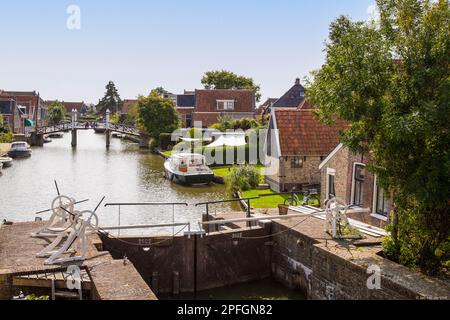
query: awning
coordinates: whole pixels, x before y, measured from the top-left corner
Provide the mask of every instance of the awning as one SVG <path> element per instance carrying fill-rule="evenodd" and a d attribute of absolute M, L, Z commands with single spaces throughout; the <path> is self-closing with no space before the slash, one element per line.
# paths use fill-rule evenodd
<path fill-rule="evenodd" d="M 208 147 L 232 146 L 244 146 L 247 144 L 245 140 L 245 134 L 243 133 L 226 133 L 228 134 L 223 134 L 218 137 L 215 141 L 207 146 Z"/>
<path fill-rule="evenodd" d="M 32 127 L 34 126 L 34 122 L 30 119 L 25 119 L 24 121 L 24 125 L 27 127 Z"/>

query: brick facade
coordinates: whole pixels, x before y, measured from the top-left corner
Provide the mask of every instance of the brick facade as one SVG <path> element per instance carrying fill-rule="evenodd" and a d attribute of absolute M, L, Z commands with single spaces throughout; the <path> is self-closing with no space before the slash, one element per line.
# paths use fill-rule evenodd
<path fill-rule="evenodd" d="M 16 105 L 13 116 L 13 124 L 11 128 L 15 134 L 25 134 L 24 119 L 30 119 L 36 122 L 40 126 L 44 125 L 45 119 L 47 115 L 47 104 L 40 98 L 39 94 L 34 91 L 33 92 L 5 91 L 0 91 L 0 100 L 14 100 Z M 23 114 L 19 112 L 18 106 L 25 107 Z"/>
<path fill-rule="evenodd" d="M 181 108 L 176 108 L 179 114 L 182 126 L 182 127 L 186 127 L 188 128 L 193 126 L 193 118 L 194 108 L 192 107 L 190 108 L 185 107 Z"/>
<path fill-rule="evenodd" d="M 255 92 L 251 90 L 224 90 L 219 89 L 215 90 L 195 90 L 195 109 L 193 113 L 193 122 L 202 122 L 202 127 L 208 127 L 217 122 L 224 116 L 229 116 L 234 119 L 249 118 L 255 118 L 255 106 L 256 102 L 255 97 Z M 234 100 L 234 110 L 218 110 L 217 103 L 218 100 Z"/>
<path fill-rule="evenodd" d="M 353 204 L 354 200 L 352 196 L 352 191 L 354 194 L 354 168 L 355 164 L 368 164 L 368 155 L 354 154 L 346 147 L 341 145 L 332 153 L 332 155 L 320 169 L 321 181 L 321 202 L 323 207 L 327 197 L 327 184 L 328 174 L 334 171 L 335 191 L 336 197 L 343 200 L 348 204 Z M 374 176 L 366 167 L 364 176 L 364 180 L 362 190 L 362 203 L 361 207 L 366 208 L 370 208 L 371 213 L 362 213 L 350 215 L 350 217 L 368 224 L 379 227 L 385 227 L 388 222 L 388 217 L 381 219 L 382 217 L 376 217 L 374 206 Z M 391 202 L 388 198 L 387 203 L 388 213 L 391 209 Z"/>
<path fill-rule="evenodd" d="M 277 160 L 279 170 L 266 176 L 266 183 L 268 183 L 274 191 L 279 192 L 301 191 L 305 188 L 312 187 L 320 187 L 320 170 L 318 169 L 322 158 L 319 156 L 284 156 Z M 298 160 L 300 159 L 302 163 L 301 166 L 296 166 L 292 164 Z"/>

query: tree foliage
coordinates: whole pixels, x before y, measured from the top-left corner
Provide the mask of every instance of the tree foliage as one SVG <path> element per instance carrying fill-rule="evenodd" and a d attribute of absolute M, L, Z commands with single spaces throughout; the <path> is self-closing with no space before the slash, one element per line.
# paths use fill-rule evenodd
<path fill-rule="evenodd" d="M 180 122 L 178 113 L 175 109 L 171 100 L 162 98 L 156 92 L 152 92 L 148 97 L 140 97 L 137 104 L 138 119 L 137 120 L 138 127 L 147 133 L 154 141 L 158 142 L 161 133 L 170 133 L 179 128 L 180 126 Z"/>
<path fill-rule="evenodd" d="M 109 109 L 112 114 L 114 114 L 121 111 L 123 103 L 121 99 L 117 89 L 113 81 L 109 81 L 105 88 L 106 88 L 106 91 L 104 96 L 99 102 L 96 106 L 97 113 L 101 115 L 105 115 L 107 110 Z"/>
<path fill-rule="evenodd" d="M 250 119 L 248 118 L 234 119 L 229 116 L 225 115 L 226 116 L 221 117 L 218 122 L 210 126 L 209 128 L 218 130 L 222 132 L 229 130 L 236 130 L 241 129 L 245 131 L 252 129 L 258 129 L 266 127 L 266 123 L 262 120 Z"/>
<path fill-rule="evenodd" d="M 253 78 L 238 75 L 230 71 L 224 70 L 219 71 L 210 71 L 205 73 L 201 81 L 205 88 L 206 89 L 243 89 L 254 90 L 255 92 L 256 101 L 260 101 L 261 97 L 260 86 L 255 84 Z"/>
<path fill-rule="evenodd" d="M 55 125 L 60 123 L 61 121 L 65 119 L 66 115 L 66 110 L 64 106 L 61 102 L 57 101 L 55 101 L 49 106 L 48 111 L 48 116 L 49 122 L 51 125 Z"/>
<path fill-rule="evenodd" d="M 12 142 L 13 136 L 13 135 L 10 128 L 7 124 L 4 123 L 4 119 L 2 114 L 0 112 L 0 143 L 8 143 Z"/>
<path fill-rule="evenodd" d="M 329 40 L 326 47 L 326 62 L 320 70 L 312 74 L 314 78 L 307 91 L 308 98 L 318 106 L 317 113 L 323 121 L 329 123 L 338 118 L 348 120 L 352 125 L 344 133 L 343 140 L 354 152 L 371 152 L 371 170 L 376 174 L 381 185 L 393 195 L 396 208 L 392 226 L 393 236 L 386 251 L 394 258 L 411 265 L 419 265 L 425 272 L 436 273 L 445 256 L 437 254 L 440 248 L 448 239 L 450 224 L 450 193 L 449 189 L 450 173 L 450 136 L 449 132 L 450 114 L 449 102 L 450 86 L 450 14 L 448 0 L 434 2 L 423 0 L 376 0 L 380 14 L 380 21 L 354 22 L 346 17 L 340 17 L 331 24 Z M 416 246 L 414 252 L 408 249 L 413 242 Z"/>

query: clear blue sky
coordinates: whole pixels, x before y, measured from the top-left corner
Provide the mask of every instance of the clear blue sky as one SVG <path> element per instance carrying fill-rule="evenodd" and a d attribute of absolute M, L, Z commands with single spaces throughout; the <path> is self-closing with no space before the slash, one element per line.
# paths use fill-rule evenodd
<path fill-rule="evenodd" d="M 175 94 L 187 89 L 201 88 L 201 76 L 207 70 L 226 69 L 252 77 L 261 85 L 263 97 L 280 97 L 293 83 L 295 78 L 307 76 L 311 70 L 319 68 L 324 60 L 323 50 L 330 22 L 342 14 L 361 20 L 368 19 L 367 9 L 375 1 L 369 0 L 179 0 L 158 1 L 140 0 L 121 1 L 117 0 L 45 0 L 37 1 L 13 0 L 0 0 L 0 89 L 13 90 L 38 90 L 44 99 L 58 99 L 68 101 L 82 100 L 95 103 L 103 94 L 106 83 L 111 79 L 116 83 L 122 98 L 133 98 L 140 94 L 147 94 L 151 88 L 162 86 Z M 71 30 L 66 28 L 67 7 L 73 3 L 81 8 L 81 30 Z"/>

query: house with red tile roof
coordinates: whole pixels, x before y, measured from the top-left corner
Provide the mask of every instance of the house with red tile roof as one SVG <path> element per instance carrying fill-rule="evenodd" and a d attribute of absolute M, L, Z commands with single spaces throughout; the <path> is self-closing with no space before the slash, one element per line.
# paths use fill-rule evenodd
<path fill-rule="evenodd" d="M 185 91 L 184 94 L 177 95 L 176 103 L 175 107 L 179 114 L 184 127 L 191 127 L 197 122 L 201 122 L 203 128 L 208 127 L 215 123 L 219 122 L 221 118 L 227 116 L 234 119 L 249 118 L 255 118 L 256 99 L 254 90 L 220 89 L 198 89 L 194 91 Z"/>
<path fill-rule="evenodd" d="M 304 98 L 297 107 L 272 108 L 266 145 L 266 161 L 270 161 L 270 170 L 266 170 L 265 179 L 273 191 L 282 192 L 301 191 L 306 188 L 319 188 L 321 180 L 319 166 L 335 147 L 339 143 L 340 133 L 346 126 L 346 122 L 338 121 L 330 126 L 324 124 L 313 114 L 314 106 Z"/>

